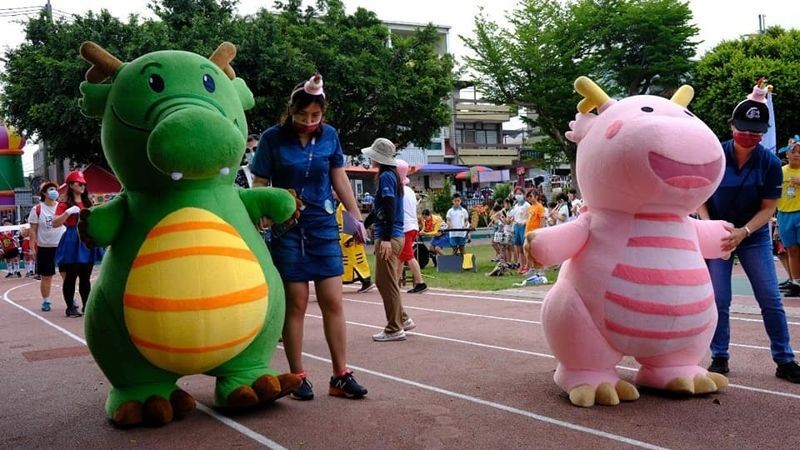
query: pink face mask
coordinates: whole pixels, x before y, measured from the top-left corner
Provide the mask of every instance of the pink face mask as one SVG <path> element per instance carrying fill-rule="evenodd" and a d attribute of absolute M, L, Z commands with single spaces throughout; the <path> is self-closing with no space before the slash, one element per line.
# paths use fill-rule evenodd
<path fill-rule="evenodd" d="M 298 133 L 307 134 L 311 134 L 315 132 L 319 128 L 321 124 L 321 119 L 313 123 L 305 123 L 293 120 L 292 124 L 294 128 Z"/>
<path fill-rule="evenodd" d="M 733 133 L 733 139 L 735 143 L 742 147 L 746 148 L 750 148 L 754 147 L 760 143 L 762 139 L 763 135 L 762 134 L 745 132 L 734 130 Z"/>

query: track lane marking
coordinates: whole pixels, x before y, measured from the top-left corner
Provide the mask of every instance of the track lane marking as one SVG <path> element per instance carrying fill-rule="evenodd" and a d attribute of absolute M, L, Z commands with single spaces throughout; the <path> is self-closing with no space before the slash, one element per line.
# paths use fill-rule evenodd
<path fill-rule="evenodd" d="M 424 337 L 432 339 L 458 343 L 484 348 L 547 358 L 551 359 L 555 359 L 554 355 L 494 345 L 481 343 L 477 342 L 420 333 L 415 331 L 408 331 L 407 335 Z M 796 394 L 787 392 L 770 390 L 761 388 L 735 384 L 729 384 L 730 387 L 779 396 L 800 400 L 800 394 Z M 346 321 L 347 324 L 368 328 L 384 330 L 383 326 L 374 325 L 351 321 Z M 625 366 L 617 365 L 617 369 L 634 372 L 638 372 L 639 369 Z M 322 320 L 321 316 L 307 313 L 306 316 Z"/>
<path fill-rule="evenodd" d="M 428 308 L 409 306 L 404 305 L 404 309 L 415 310 L 465 316 L 515 322 L 525 323 L 529 324 L 542 325 L 542 321 L 537 321 L 511 318 L 478 314 Z M 770 347 L 747 344 L 730 343 L 730 347 L 736 347 L 760 350 L 771 350 Z M 376 306 L 383 306 L 383 303 L 372 302 L 347 298 L 343 298 L 343 300 L 350 302 L 366 304 Z M 316 296 L 312 292 L 310 296 Z"/>
<path fill-rule="evenodd" d="M 232 429 L 273 450 L 288 450 L 276 442 L 261 434 L 231 419 L 216 412 L 212 409 L 201 403 L 196 401 L 196 405 L 197 409 Z M 12 288 L 5 291 L 3 295 L 3 300 L 7 303 L 19 309 L 49 326 L 59 331 L 74 340 L 86 346 L 87 344 L 85 340 L 79 336 L 24 307 L 11 300 L 9 294 L 15 290 L 35 283 L 27 283 Z"/>
<path fill-rule="evenodd" d="M 656 445 L 608 432 L 584 426 L 517 408 L 503 404 L 485 400 L 465 394 L 426 384 L 358 366 L 348 364 L 348 367 L 370 375 L 455 398 L 480 405 L 529 418 L 541 422 L 607 439 L 641 448 L 662 450 L 666 448 Z M 330 359 L 305 352 L 302 352 L 303 357 L 327 363 L 331 363 Z M 280 344 L 278 348 L 284 348 Z"/>

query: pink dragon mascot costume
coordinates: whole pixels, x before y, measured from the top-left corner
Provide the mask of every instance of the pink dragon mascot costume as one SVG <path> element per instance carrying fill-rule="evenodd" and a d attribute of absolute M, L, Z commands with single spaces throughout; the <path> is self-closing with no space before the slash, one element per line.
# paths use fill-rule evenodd
<path fill-rule="evenodd" d="M 569 396 L 571 403 L 578 406 L 613 405 L 640 397 L 635 385 L 621 379 L 614 368 L 624 356 L 633 356 L 641 365 L 634 383 L 642 386 L 692 395 L 716 392 L 729 384 L 725 376 L 708 372 L 698 364 L 707 351 L 718 320 L 711 281 L 703 258 L 730 257 L 721 250 L 721 238 L 728 236 L 732 227 L 724 221 L 698 221 L 688 217 L 713 193 L 722 179 L 725 161 L 721 145 L 711 130 L 685 108 L 693 96 L 692 87 L 682 86 L 670 100 L 650 95 L 634 96 L 618 101 L 609 98 L 591 79 L 582 76 L 575 81 L 575 89 L 584 97 L 565 137 L 577 144 L 577 174 L 585 204 L 577 220 L 528 234 L 525 252 L 537 267 L 563 263 L 558 280 L 545 298 L 542 314 L 545 335 L 559 363 L 553 379 Z M 588 113 L 597 107 L 597 115 Z"/>

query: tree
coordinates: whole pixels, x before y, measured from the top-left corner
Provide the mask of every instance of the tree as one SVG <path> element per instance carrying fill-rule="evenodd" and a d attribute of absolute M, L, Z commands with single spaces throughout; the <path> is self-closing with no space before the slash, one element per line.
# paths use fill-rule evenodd
<path fill-rule="evenodd" d="M 728 120 L 735 105 L 748 95 L 759 78 L 764 77 L 774 86 L 773 99 L 775 113 L 778 147 L 783 146 L 789 137 L 800 131 L 800 50 L 800 30 L 785 30 L 779 27 L 771 27 L 763 34 L 752 35 L 736 40 L 722 42 L 703 56 L 692 71 L 692 84 L 697 94 L 690 107 L 694 113 L 708 124 L 721 139 L 730 137 Z"/>
<path fill-rule="evenodd" d="M 438 37 L 433 27 L 423 28 L 408 37 L 390 36 L 388 28 L 371 12 L 360 8 L 352 15 L 346 14 L 341 0 L 317 0 L 315 6 L 302 9 L 300 0 L 277 1 L 274 11 L 262 10 L 251 16 L 235 16 L 236 0 L 153 0 L 149 6 L 159 19 L 141 19 L 133 15 L 124 23 L 105 11 L 53 22 L 44 15 L 30 20 L 26 26 L 26 41 L 18 47 L 6 52 L 6 72 L 0 76 L 4 91 L 0 99 L 0 111 L 10 123 L 26 134 L 35 134 L 46 143 L 53 158 L 70 158 L 77 162 L 100 162 L 104 161 L 99 140 L 99 122 L 83 117 L 78 110 L 79 86 L 88 65 L 78 57 L 78 47 L 85 40 L 95 40 L 121 60 L 128 61 L 148 52 L 161 49 L 180 49 L 208 55 L 225 39 L 234 42 L 239 50 L 232 66 L 247 83 L 255 95 L 257 106 L 247 114 L 251 132 L 259 132 L 278 121 L 293 87 L 319 70 L 323 75 L 329 102 L 328 121 L 339 129 L 345 152 L 354 154 L 380 136 L 392 139 L 400 148 L 411 142 L 426 145 L 437 130 L 451 119 L 446 101 L 454 85 L 452 56 L 437 56 L 435 44 Z"/>
<path fill-rule="evenodd" d="M 503 29 L 480 13 L 475 22 L 475 38 L 462 38 L 477 56 L 466 59 L 467 65 L 475 74 L 477 84 L 488 100 L 521 106 L 535 113 L 533 118 L 522 118 L 561 147 L 574 171 L 576 145 L 563 137 L 569 122 L 574 118 L 579 97 L 573 90 L 573 82 L 579 75 L 590 75 L 611 95 L 623 93 L 632 94 L 645 92 L 654 81 L 673 84 L 685 78 L 695 44 L 687 40 L 698 32 L 690 23 L 692 15 L 685 3 L 674 0 L 581 0 L 563 3 L 556 0 L 521 0 L 517 9 L 506 14 L 511 29 Z"/>

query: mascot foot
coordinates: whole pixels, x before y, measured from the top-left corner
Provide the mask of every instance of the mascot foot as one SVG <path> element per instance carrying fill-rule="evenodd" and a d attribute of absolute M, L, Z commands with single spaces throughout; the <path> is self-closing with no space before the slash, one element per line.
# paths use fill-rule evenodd
<path fill-rule="evenodd" d="M 111 418 L 114 425 L 121 428 L 128 428 L 146 423 L 159 426 L 172 422 L 177 410 L 179 417 L 194 409 L 195 405 L 194 399 L 187 393 L 181 390 L 176 390 L 171 396 L 170 401 L 158 395 L 151 395 L 144 403 L 134 400 L 130 400 L 123 403 L 118 407 Z M 177 405 L 180 409 L 176 410 L 173 404 Z"/>
<path fill-rule="evenodd" d="M 225 406 L 235 408 L 244 408 L 254 406 L 258 404 L 259 400 L 258 394 L 249 386 L 240 386 L 228 395 Z"/>
<path fill-rule="evenodd" d="M 264 375 L 260 377 L 253 383 L 252 387 L 257 394 L 259 399 L 259 403 L 268 403 L 281 398 L 287 395 L 298 388 L 302 382 L 301 378 L 295 374 L 287 373 L 278 376 Z"/>
<path fill-rule="evenodd" d="M 192 396 L 185 391 L 178 389 L 171 394 L 170 399 L 174 414 L 177 419 L 185 416 L 196 408 L 196 403 Z"/>
<path fill-rule="evenodd" d="M 686 377 L 678 377 L 671 380 L 666 386 L 666 390 L 676 393 L 690 395 L 699 395 L 717 392 L 722 389 L 728 386 L 728 380 L 724 375 L 713 373 L 709 373 L 705 375 L 697 375 L 692 378 Z"/>
<path fill-rule="evenodd" d="M 615 385 L 608 383 L 601 383 L 596 388 L 589 385 L 581 385 L 574 388 L 569 392 L 570 401 L 573 405 L 583 407 L 590 407 L 596 404 L 608 406 L 617 406 L 621 401 L 633 401 L 639 398 L 638 390 L 630 383 L 620 379 Z"/>

